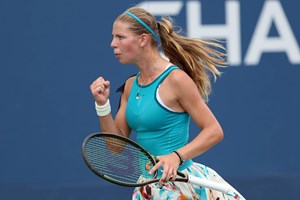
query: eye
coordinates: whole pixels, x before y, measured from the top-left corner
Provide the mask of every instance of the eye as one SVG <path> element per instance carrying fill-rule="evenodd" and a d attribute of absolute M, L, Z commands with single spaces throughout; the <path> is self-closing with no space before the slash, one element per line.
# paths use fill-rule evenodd
<path fill-rule="evenodd" d="M 125 36 L 117 34 L 116 35 L 112 35 L 113 37 L 113 39 L 115 39 L 119 41 L 124 39 L 125 37 Z"/>
<path fill-rule="evenodd" d="M 119 35 L 117 36 L 119 40 L 121 40 L 125 38 L 124 36 Z"/>

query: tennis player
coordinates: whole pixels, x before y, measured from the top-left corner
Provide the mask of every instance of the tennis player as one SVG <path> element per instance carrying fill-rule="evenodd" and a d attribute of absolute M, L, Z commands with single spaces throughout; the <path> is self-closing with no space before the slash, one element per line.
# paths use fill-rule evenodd
<path fill-rule="evenodd" d="M 133 130 L 137 133 L 136 140 L 140 144 L 152 154 L 158 157 L 159 161 L 148 173 L 152 174 L 157 169 L 161 182 L 134 189 L 132 199 L 152 199 L 156 200 L 167 199 L 240 199 L 239 195 L 228 196 L 219 192 L 186 183 L 172 182 L 175 178 L 178 170 L 188 174 L 219 182 L 226 182 L 214 170 L 199 163 L 193 162 L 192 158 L 201 155 L 223 139 L 223 131 L 215 116 L 206 104 L 211 90 L 210 75 L 215 79 L 220 74 L 219 67 L 225 66 L 223 48 L 219 43 L 205 40 L 188 38 L 175 31 L 171 18 L 162 18 L 162 21 L 158 21 L 148 12 L 142 8 L 132 7 L 117 17 L 113 25 L 111 46 L 117 59 L 122 64 L 132 64 L 138 67 L 139 73 L 135 76 L 129 78 L 124 85 L 124 90 L 121 96 L 120 107 L 114 119 L 111 113 L 111 108 L 109 99 L 110 91 L 110 82 L 101 76 L 91 84 L 90 89 L 95 101 L 95 107 L 100 120 L 101 131 L 115 133 L 128 137 Z M 189 142 L 189 129 L 190 117 L 199 127 L 202 131 Z M 161 56 L 158 48 L 160 44 L 168 60 Z M 144 181 L 148 178 L 141 176 L 140 181 Z"/>

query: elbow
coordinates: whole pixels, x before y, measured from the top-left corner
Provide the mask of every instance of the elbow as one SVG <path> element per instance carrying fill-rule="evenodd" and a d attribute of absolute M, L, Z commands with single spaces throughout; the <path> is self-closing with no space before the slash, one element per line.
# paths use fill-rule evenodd
<path fill-rule="evenodd" d="M 221 127 L 220 126 L 216 128 L 215 131 L 215 137 L 216 143 L 218 143 L 222 141 L 224 137 L 224 133 Z"/>

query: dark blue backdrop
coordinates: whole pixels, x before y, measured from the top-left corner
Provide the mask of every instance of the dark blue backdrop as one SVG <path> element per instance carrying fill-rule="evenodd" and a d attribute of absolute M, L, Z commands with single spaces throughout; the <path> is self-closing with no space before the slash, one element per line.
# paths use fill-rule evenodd
<path fill-rule="evenodd" d="M 81 143 L 86 135 L 100 130 L 89 86 L 100 74 L 110 80 L 114 91 L 129 76 L 137 71 L 136 66 L 120 65 L 116 59 L 110 46 L 112 24 L 115 18 L 127 8 L 136 5 L 139 1 L 119 1 L 39 0 L 0 0 L 0 66 L 1 72 L 0 87 L 1 91 L 0 118 L 0 199 L 130 199 L 132 189 L 113 185 L 94 176 L 83 163 L 81 156 Z M 283 1 L 223 1 L 211 0 L 207 1 L 168 1 L 171 5 L 157 8 L 156 11 L 167 13 L 174 9 L 172 16 L 187 35 L 195 36 L 208 27 L 223 25 L 228 28 L 230 19 L 234 24 L 226 36 L 236 33 L 231 42 L 224 38 L 226 47 L 234 45 L 241 47 L 231 51 L 229 56 L 239 56 L 229 67 L 223 70 L 223 75 L 214 85 L 209 105 L 222 125 L 225 132 L 224 140 L 208 152 L 196 158 L 195 160 L 212 167 L 249 199 L 299 199 L 300 187 L 298 181 L 300 177 L 299 142 L 300 138 L 299 123 L 300 81 L 299 77 L 300 67 L 299 43 L 300 37 L 299 16 L 299 2 L 295 0 Z M 114 114 L 117 107 L 119 94 L 112 93 L 111 98 Z M 191 127 L 191 139 L 199 131 L 192 122 Z M 261 51 L 261 57 L 251 57 L 249 52 L 252 47 L 254 53 Z M 161 6 L 161 1 L 147 1 L 147 7 L 156 3 Z M 225 17 L 229 12 L 231 18 L 226 21 Z M 192 29 L 199 27 L 200 32 Z M 275 16 L 271 11 L 277 11 Z M 219 32 L 214 30 L 210 34 Z M 198 17 L 202 18 L 201 24 Z M 258 38 L 265 40 L 254 40 Z"/>

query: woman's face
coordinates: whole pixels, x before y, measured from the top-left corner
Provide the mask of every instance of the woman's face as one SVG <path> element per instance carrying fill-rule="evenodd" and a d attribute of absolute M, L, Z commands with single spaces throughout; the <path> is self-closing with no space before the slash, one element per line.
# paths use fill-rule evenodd
<path fill-rule="evenodd" d="M 119 62 L 123 64 L 136 63 L 137 60 L 139 56 L 138 55 L 140 52 L 139 39 L 140 37 L 131 31 L 129 29 L 129 23 L 122 22 L 120 21 L 116 21 L 113 26 L 113 29 L 112 34 L 113 38 L 111 43 L 111 47 L 114 49 L 114 53 Z"/>

